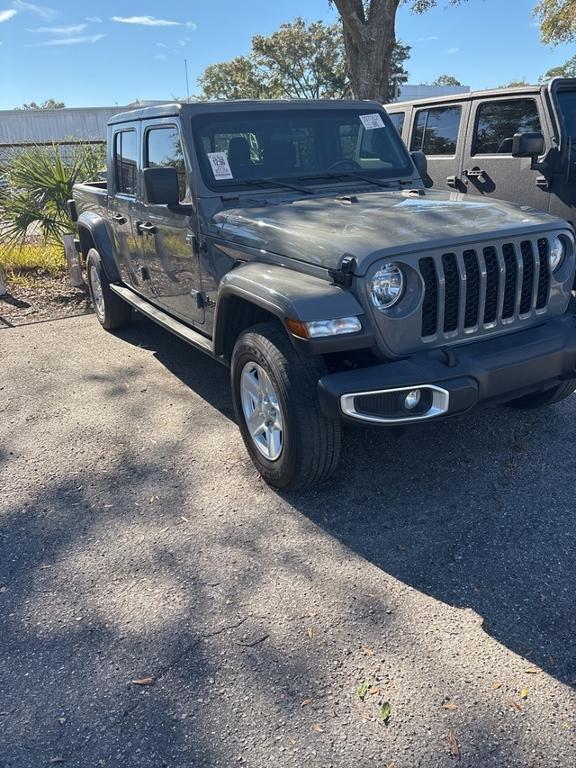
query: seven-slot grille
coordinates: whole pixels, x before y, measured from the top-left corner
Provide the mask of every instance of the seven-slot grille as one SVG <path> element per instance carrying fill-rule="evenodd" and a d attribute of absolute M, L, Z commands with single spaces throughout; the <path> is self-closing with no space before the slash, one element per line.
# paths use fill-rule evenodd
<path fill-rule="evenodd" d="M 419 261 L 420 270 L 424 283 L 424 294 L 422 308 L 422 338 L 446 335 L 452 337 L 469 334 L 478 329 L 511 323 L 518 318 L 546 310 L 550 291 L 549 239 L 541 238 L 536 241 L 527 240 L 484 246 L 445 253 L 439 256 L 422 257 Z"/>

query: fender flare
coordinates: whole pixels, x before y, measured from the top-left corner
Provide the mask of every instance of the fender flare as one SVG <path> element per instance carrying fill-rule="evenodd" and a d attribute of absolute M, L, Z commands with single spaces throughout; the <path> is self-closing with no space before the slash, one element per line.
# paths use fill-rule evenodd
<path fill-rule="evenodd" d="M 77 224 L 82 253 L 86 257 L 93 243 L 101 258 L 106 275 L 111 283 L 121 283 L 121 278 L 116 261 L 114 244 L 108 223 L 102 215 L 88 211 L 81 214 Z"/>
<path fill-rule="evenodd" d="M 214 323 L 214 346 L 216 354 L 220 354 L 224 348 L 226 331 L 230 324 L 230 312 L 234 305 L 233 299 L 239 299 L 265 310 L 280 320 L 284 326 L 288 318 L 307 322 L 317 320 L 326 320 L 352 316 L 361 317 L 363 329 L 360 333 L 326 340 L 298 340 L 290 334 L 293 343 L 299 348 L 303 342 L 312 352 L 312 346 L 343 344 L 348 349 L 372 346 L 373 336 L 363 308 L 352 293 L 322 278 L 278 265 L 253 261 L 242 264 L 233 269 L 223 277 L 219 286 Z"/>

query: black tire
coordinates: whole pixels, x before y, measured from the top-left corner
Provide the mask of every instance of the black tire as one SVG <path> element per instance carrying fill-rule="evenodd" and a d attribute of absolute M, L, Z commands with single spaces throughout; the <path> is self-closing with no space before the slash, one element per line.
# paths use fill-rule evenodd
<path fill-rule="evenodd" d="M 110 289 L 110 283 L 103 267 L 100 255 L 96 249 L 90 249 L 87 256 L 86 264 L 87 280 L 97 319 L 105 330 L 115 330 L 128 324 L 132 318 L 132 311 L 130 306 L 119 296 Z M 97 288 L 93 283 L 95 276 L 100 283 L 102 298 L 101 302 L 96 300 Z"/>
<path fill-rule="evenodd" d="M 295 351 L 284 329 L 273 321 L 251 327 L 240 335 L 233 350 L 231 365 L 231 385 L 236 418 L 245 444 L 254 464 L 265 481 L 273 487 L 285 491 L 293 491 L 317 484 L 327 479 L 334 471 L 338 463 L 340 451 L 341 426 L 338 420 L 328 418 L 321 412 L 317 392 L 317 381 L 328 372 L 322 358 L 301 355 Z M 282 414 L 283 425 L 281 453 L 275 461 L 269 461 L 258 449 L 249 431 L 244 414 L 240 389 L 241 376 L 245 366 L 253 361 L 268 374 L 277 395 Z"/>
<path fill-rule="evenodd" d="M 507 403 L 507 405 L 513 408 L 531 410 L 545 407 L 559 402 L 570 396 L 576 389 L 576 379 L 572 379 L 547 390 L 530 394 Z"/>

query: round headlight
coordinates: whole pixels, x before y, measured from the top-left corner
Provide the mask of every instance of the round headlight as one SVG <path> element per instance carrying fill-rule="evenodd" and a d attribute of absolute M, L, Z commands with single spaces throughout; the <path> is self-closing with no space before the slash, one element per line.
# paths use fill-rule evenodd
<path fill-rule="evenodd" d="M 373 303 L 377 308 L 382 310 L 391 308 L 401 297 L 404 289 L 404 277 L 401 268 L 394 264 L 385 264 L 382 268 L 377 271 L 372 279 L 370 286 L 371 297 Z"/>
<path fill-rule="evenodd" d="M 565 243 L 560 237 L 556 237 L 550 241 L 549 265 L 552 271 L 557 270 L 563 261 L 566 251 Z"/>

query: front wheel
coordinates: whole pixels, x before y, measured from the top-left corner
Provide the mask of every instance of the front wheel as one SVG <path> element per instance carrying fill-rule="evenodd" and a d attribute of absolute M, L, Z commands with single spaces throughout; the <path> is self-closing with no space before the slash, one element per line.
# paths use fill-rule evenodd
<path fill-rule="evenodd" d="M 571 395 L 576 391 L 576 380 L 572 379 L 547 390 L 530 394 L 507 403 L 508 406 L 519 409 L 536 409 L 548 406 L 559 402 L 565 399 Z"/>
<path fill-rule="evenodd" d="M 255 326 L 242 333 L 236 343 L 232 356 L 231 374 L 232 394 L 237 421 L 244 441 L 252 460 L 262 477 L 272 486 L 281 490 L 292 491 L 317 484 L 328 478 L 334 471 L 338 462 L 340 450 L 340 422 L 321 413 L 317 392 L 318 381 L 327 371 L 321 358 L 304 356 L 295 351 L 284 330 L 274 322 Z"/>

